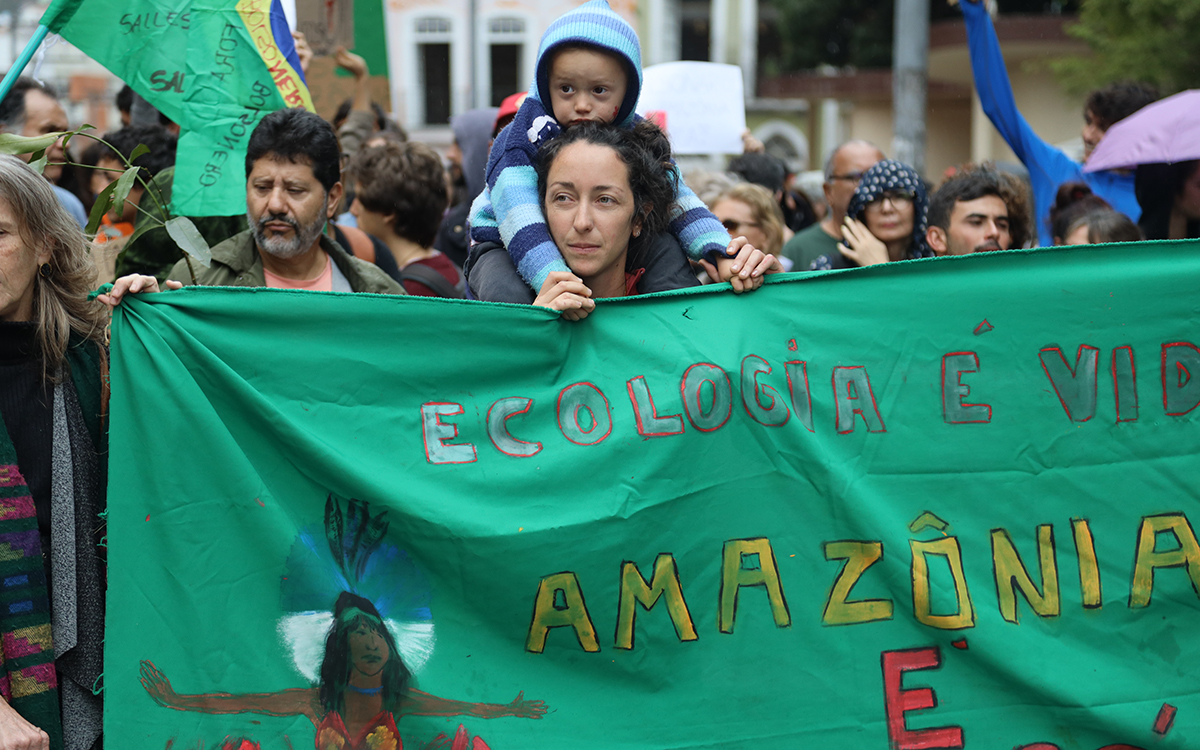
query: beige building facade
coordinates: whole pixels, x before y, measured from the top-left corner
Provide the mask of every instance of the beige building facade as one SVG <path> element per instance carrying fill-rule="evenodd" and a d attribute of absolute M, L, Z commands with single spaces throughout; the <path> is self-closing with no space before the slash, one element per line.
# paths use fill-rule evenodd
<path fill-rule="evenodd" d="M 558 17 L 582 4 L 582 0 L 383 0 L 388 52 L 388 87 L 394 115 L 416 137 L 439 145 L 451 138 L 445 126 L 451 116 L 476 107 L 495 106 L 506 94 L 526 90 L 532 80 L 538 44 L 546 28 Z M 749 124 L 766 143 L 800 169 L 808 168 L 807 101 L 791 99 L 760 100 L 756 96 L 757 37 L 762 20 L 756 0 L 610 0 L 611 6 L 638 30 L 644 66 L 687 59 L 734 64 L 742 68 Z"/>
<path fill-rule="evenodd" d="M 965 162 L 989 160 L 1017 165 L 1017 159 L 983 113 L 973 82 L 963 21 L 956 20 L 937 23 L 931 28 L 927 116 L 926 177 L 937 183 L 950 168 Z M 1017 106 L 1040 137 L 1076 156 L 1081 156 L 1082 99 L 1068 94 L 1055 80 L 1046 63 L 1057 57 L 1086 52 L 1086 45 L 1068 36 L 1064 28 L 1075 19 L 1061 16 L 1000 16 L 995 22 Z M 813 114 L 808 124 L 808 136 L 816 146 L 813 163 L 815 169 L 839 142 L 857 137 L 877 143 L 886 153 L 891 153 L 893 132 L 891 71 L 830 72 L 826 74 L 814 73 L 792 74 L 758 82 L 761 96 L 806 100 Z"/>

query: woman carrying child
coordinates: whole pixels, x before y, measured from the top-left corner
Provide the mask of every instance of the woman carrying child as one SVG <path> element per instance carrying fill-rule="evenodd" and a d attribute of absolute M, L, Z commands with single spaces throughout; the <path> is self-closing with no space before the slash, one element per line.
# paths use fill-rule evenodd
<path fill-rule="evenodd" d="M 473 204 L 470 216 L 472 246 L 486 242 L 485 250 L 502 244 L 528 289 L 540 291 L 551 273 L 568 271 L 568 265 L 552 237 L 536 200 L 536 165 L 539 149 L 584 122 L 609 123 L 628 130 L 641 120 L 634 112 L 642 81 L 639 39 L 632 27 L 610 8 L 606 0 L 592 0 L 554 21 L 542 37 L 533 85 L 512 123 L 495 138 L 486 171 L 487 187 Z M 661 253 L 662 276 L 674 277 L 681 260 L 710 261 L 722 281 L 730 281 L 735 291 L 756 288 L 772 262 L 744 241 L 731 240 L 723 226 L 681 180 L 675 180 L 674 202 L 677 208 L 671 215 L 668 228 L 681 246 L 687 258 L 672 258 L 669 252 Z M 658 259 L 646 266 L 643 283 L 645 292 L 664 289 Z M 487 298 L 493 301 L 523 302 L 524 291 L 518 287 Z M 469 284 L 473 267 L 481 254 L 474 250 L 466 265 Z"/>

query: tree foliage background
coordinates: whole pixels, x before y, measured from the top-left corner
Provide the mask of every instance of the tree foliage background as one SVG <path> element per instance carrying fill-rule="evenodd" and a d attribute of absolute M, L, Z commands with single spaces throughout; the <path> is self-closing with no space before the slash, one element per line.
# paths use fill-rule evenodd
<path fill-rule="evenodd" d="M 1080 92 L 1117 80 L 1135 80 L 1157 84 L 1164 95 L 1185 89 L 1200 87 L 1200 0 L 1083 0 L 1080 22 L 1069 29 L 1069 33 L 1087 42 L 1094 52 L 1091 56 L 1067 58 L 1056 62 L 1053 67 L 1067 88 Z"/>

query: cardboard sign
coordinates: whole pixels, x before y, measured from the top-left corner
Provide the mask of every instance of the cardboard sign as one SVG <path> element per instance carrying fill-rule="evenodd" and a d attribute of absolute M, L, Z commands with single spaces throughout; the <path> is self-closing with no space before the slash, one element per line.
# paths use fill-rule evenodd
<path fill-rule="evenodd" d="M 330 55 L 339 45 L 348 49 L 354 48 L 354 0 L 295 0 L 297 30 L 304 33 L 315 55 Z"/>

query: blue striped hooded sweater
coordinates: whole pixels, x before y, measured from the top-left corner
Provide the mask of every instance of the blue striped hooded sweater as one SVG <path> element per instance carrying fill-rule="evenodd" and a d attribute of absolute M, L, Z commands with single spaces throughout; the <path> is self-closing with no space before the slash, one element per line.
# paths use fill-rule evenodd
<path fill-rule="evenodd" d="M 628 78 L 626 95 L 615 120 L 620 127 L 632 127 L 639 117 L 634 113 L 642 82 L 639 40 L 633 28 L 609 7 L 607 0 L 592 0 L 553 21 L 541 39 L 533 85 L 512 122 L 495 138 L 486 168 L 486 189 L 474 200 L 469 217 L 471 243 L 498 242 L 505 246 L 523 280 L 538 291 L 551 271 L 570 272 L 549 232 L 538 196 L 536 166 L 539 147 L 561 133 L 561 127 L 544 103 L 549 101 L 549 68 L 554 49 L 565 43 L 584 43 L 616 55 L 624 64 Z M 677 182 L 676 213 L 669 228 L 692 259 L 722 257 L 731 238 L 722 225 L 680 178 Z"/>

